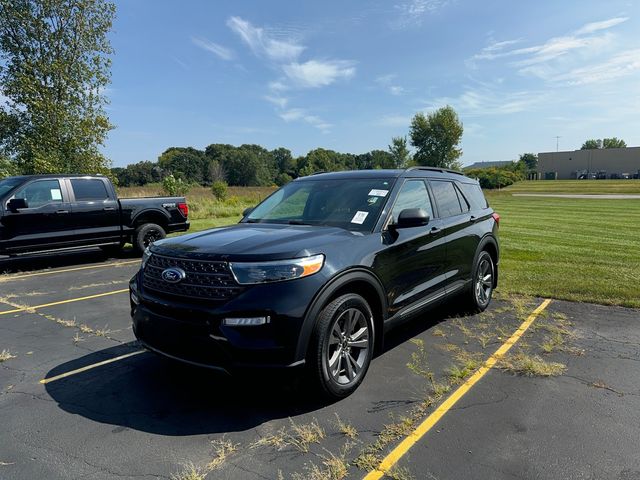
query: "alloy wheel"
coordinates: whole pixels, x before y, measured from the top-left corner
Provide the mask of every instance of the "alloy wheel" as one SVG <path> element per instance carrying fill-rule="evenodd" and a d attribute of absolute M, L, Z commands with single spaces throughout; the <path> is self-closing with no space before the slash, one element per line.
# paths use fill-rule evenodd
<path fill-rule="evenodd" d="M 355 308 L 350 308 L 342 312 L 332 324 L 326 352 L 326 360 L 329 373 L 335 382 L 341 385 L 347 385 L 356 381 L 367 361 L 369 353 L 369 325 L 363 312 Z"/>
<path fill-rule="evenodd" d="M 490 259 L 485 256 L 481 260 L 478 266 L 475 289 L 476 300 L 480 305 L 484 305 L 489 301 L 493 287 L 493 265 Z"/>

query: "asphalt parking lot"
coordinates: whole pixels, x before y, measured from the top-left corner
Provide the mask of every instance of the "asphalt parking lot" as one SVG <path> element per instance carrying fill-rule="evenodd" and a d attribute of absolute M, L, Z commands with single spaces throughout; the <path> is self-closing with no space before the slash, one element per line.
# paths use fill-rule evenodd
<path fill-rule="evenodd" d="M 10 354 L 0 365 L 0 479 L 141 478 L 181 478 L 192 469 L 209 478 L 286 479 L 376 478 L 457 479 L 463 478 L 640 479 L 640 314 L 638 310 L 538 299 L 498 298 L 484 315 L 462 316 L 441 308 L 394 330 L 357 393 L 340 402 L 326 405 L 308 394 L 302 381 L 293 374 L 252 372 L 233 379 L 202 369 L 179 365 L 140 349 L 130 327 L 127 283 L 140 263 L 135 257 L 105 258 L 101 252 L 89 252 L 2 262 L 0 282 L 0 350 Z M 507 345 L 512 348 L 501 357 L 493 354 Z M 410 449 L 399 448 L 407 437 L 413 440 Z M 378 467 L 383 459 L 389 468 Z"/>

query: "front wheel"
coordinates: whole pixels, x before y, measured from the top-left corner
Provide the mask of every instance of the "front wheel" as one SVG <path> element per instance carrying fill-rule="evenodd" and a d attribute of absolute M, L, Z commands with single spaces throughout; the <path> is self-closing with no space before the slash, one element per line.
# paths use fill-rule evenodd
<path fill-rule="evenodd" d="M 165 230 L 159 225 L 151 223 L 147 223 L 138 227 L 135 231 L 132 239 L 132 243 L 136 251 L 141 254 L 152 242 L 165 238 L 166 234 Z"/>
<path fill-rule="evenodd" d="M 356 294 L 347 294 L 339 297 L 328 304 L 322 311 L 315 326 L 310 347 L 309 361 L 314 381 L 323 395 L 331 399 L 339 399 L 347 396 L 357 389 L 366 374 L 372 358 L 374 342 L 372 312 L 365 299 Z"/>

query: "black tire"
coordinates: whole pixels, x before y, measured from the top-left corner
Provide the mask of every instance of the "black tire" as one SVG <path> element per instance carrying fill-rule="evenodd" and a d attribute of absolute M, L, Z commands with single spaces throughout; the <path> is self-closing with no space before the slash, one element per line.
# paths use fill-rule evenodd
<path fill-rule="evenodd" d="M 492 257 L 487 251 L 483 250 L 477 257 L 472 270 L 472 278 L 471 289 L 467 292 L 468 304 L 472 313 L 476 313 L 484 311 L 490 304 L 495 283 L 495 265 Z"/>
<path fill-rule="evenodd" d="M 373 355 L 374 343 L 374 332 L 372 311 L 364 298 L 356 294 L 345 294 L 335 299 L 325 306 L 320 314 L 314 327 L 308 354 L 308 362 L 311 380 L 324 397 L 333 400 L 344 398 L 354 392 L 362 381 L 368 369 Z"/>
<path fill-rule="evenodd" d="M 146 248 L 153 242 L 165 238 L 166 234 L 165 230 L 159 225 L 151 223 L 146 223 L 138 226 L 133 235 L 132 242 L 135 250 L 140 254 L 142 254 Z"/>

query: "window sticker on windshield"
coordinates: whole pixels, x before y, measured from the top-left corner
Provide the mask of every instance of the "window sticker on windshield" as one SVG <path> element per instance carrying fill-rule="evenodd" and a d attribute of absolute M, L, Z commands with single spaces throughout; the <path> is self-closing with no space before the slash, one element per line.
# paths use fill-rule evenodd
<path fill-rule="evenodd" d="M 58 189 L 51 189 L 50 191 L 52 200 L 62 200 L 61 191 Z"/>
<path fill-rule="evenodd" d="M 361 211 L 357 211 L 353 218 L 352 217 L 351 223 L 362 224 L 363 224 L 365 220 L 368 215 L 368 212 Z"/>
<path fill-rule="evenodd" d="M 373 189 L 369 192 L 369 196 L 373 196 L 384 197 L 388 194 L 388 190 L 374 189 Z"/>
<path fill-rule="evenodd" d="M 368 205 L 373 205 L 378 201 L 379 197 L 373 196 L 369 196 L 367 200 Z"/>

